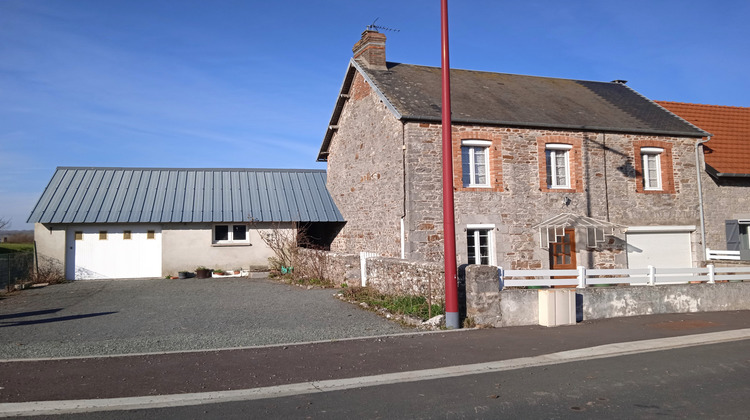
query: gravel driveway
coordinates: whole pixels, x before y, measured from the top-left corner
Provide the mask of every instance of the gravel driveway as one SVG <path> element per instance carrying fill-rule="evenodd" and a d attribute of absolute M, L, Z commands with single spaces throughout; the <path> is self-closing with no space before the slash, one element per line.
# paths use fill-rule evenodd
<path fill-rule="evenodd" d="M 122 280 L 82 281 L 27 290 L 13 296 L 0 300 L 0 359 L 77 356 L 208 349 L 288 343 L 400 333 L 410 331 L 375 314 L 334 298 L 335 289 L 305 289 L 262 279 L 182 279 L 178 280 Z"/>

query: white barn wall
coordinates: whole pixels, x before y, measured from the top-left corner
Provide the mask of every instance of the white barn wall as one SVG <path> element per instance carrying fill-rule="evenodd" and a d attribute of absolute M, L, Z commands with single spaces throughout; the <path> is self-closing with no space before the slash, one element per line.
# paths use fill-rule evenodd
<path fill-rule="evenodd" d="M 258 230 L 251 227 L 248 232 L 251 245 L 224 245 L 218 246 L 212 244 L 212 223 L 204 224 L 164 224 L 162 231 L 162 275 L 176 275 L 181 271 L 193 271 L 199 266 L 204 266 L 210 268 L 232 269 L 237 268 L 268 268 L 268 258 L 274 256 L 272 252 L 261 239 Z M 294 231 L 290 223 L 277 225 L 284 231 L 290 233 Z M 271 224 L 266 223 L 258 225 L 262 228 L 272 228 Z"/>

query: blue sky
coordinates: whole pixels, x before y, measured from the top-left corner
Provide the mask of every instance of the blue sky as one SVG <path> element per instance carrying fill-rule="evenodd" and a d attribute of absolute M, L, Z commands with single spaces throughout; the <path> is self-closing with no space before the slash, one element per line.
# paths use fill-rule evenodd
<path fill-rule="evenodd" d="M 220 167 L 325 168 L 315 161 L 353 46 L 366 26 L 378 17 L 378 24 L 401 30 L 386 33 L 388 61 L 440 66 L 440 0 L 319 1 L 183 0 L 0 0 L 0 171 L 0 218 L 12 219 L 12 229 L 32 228 L 25 220 L 57 166 Z M 450 8 L 451 67 L 479 70 L 599 81 L 628 80 L 628 85 L 651 99 L 749 107 L 750 99 L 749 1 L 515 1 L 451 0 Z"/>

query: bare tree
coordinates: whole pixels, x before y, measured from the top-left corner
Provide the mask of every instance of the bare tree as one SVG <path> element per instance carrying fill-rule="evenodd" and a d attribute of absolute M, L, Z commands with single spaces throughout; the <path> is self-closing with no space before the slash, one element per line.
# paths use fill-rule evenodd
<path fill-rule="evenodd" d="M 291 229 L 283 228 L 278 223 L 273 225 L 268 229 L 261 229 L 255 224 L 261 239 L 275 255 L 268 259 L 272 269 L 281 270 L 282 267 L 293 267 L 296 259 L 298 239 L 298 231 L 296 222 Z"/>
<path fill-rule="evenodd" d="M 0 230 L 7 228 L 5 227 L 10 225 L 10 220 L 6 219 L 4 219 L 0 218 Z"/>

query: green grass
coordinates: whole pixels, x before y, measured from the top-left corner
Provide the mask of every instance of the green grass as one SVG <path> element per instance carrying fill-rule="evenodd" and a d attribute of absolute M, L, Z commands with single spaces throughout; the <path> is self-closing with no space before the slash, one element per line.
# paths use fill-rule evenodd
<path fill-rule="evenodd" d="M 0 254 L 12 253 L 17 252 L 33 252 L 33 243 L 0 243 Z"/>
<path fill-rule="evenodd" d="M 424 320 L 437 315 L 444 314 L 444 306 L 442 302 L 438 303 L 433 303 L 431 313 L 428 309 L 428 303 L 426 298 L 422 296 L 404 295 L 388 295 L 376 292 L 366 287 L 348 287 L 341 292 L 348 298 L 360 302 L 367 303 L 370 307 L 383 308 L 394 314 L 406 315 Z"/>

